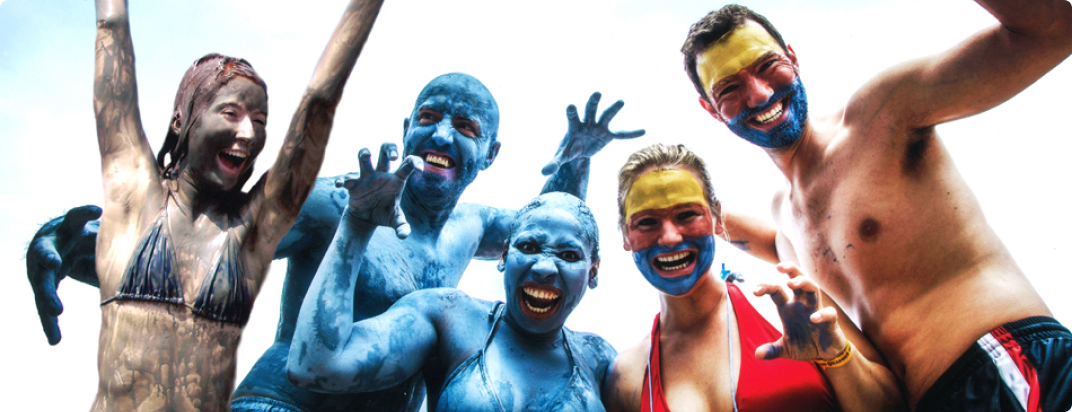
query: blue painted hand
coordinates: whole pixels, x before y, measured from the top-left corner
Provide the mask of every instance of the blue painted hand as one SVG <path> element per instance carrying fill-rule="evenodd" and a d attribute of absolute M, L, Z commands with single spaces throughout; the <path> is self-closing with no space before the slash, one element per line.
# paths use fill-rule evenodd
<path fill-rule="evenodd" d="M 758 296 L 769 295 L 776 305 L 783 325 L 783 335 L 779 340 L 761 345 L 757 348 L 755 356 L 759 359 L 769 359 L 784 358 L 806 361 L 817 359 L 832 359 L 842 352 L 848 343 L 837 323 L 837 310 L 833 307 L 822 307 L 820 290 L 814 282 L 803 275 L 795 265 L 782 263 L 777 266 L 778 271 L 787 274 L 790 278 L 786 285 L 792 293 L 792 297 L 782 285 L 766 283 L 759 286 L 754 293 Z"/>
<path fill-rule="evenodd" d="M 591 95 L 586 107 L 585 118 L 580 119 L 575 105 L 569 105 L 567 109 L 567 116 L 569 123 L 568 130 L 560 145 L 554 159 L 542 169 L 543 175 L 550 175 L 556 172 L 561 165 L 568 163 L 579 158 L 588 158 L 597 153 L 611 141 L 617 139 L 632 139 L 646 134 L 644 130 L 613 132 L 609 131 L 609 123 L 624 105 L 623 101 L 619 100 L 604 111 L 597 121 L 596 112 L 601 95 L 598 91 Z"/>
<path fill-rule="evenodd" d="M 97 228 L 102 211 L 100 207 L 88 205 L 71 209 L 62 219 L 58 218 L 44 225 L 36 234 L 28 247 L 26 259 L 28 277 L 35 294 L 36 305 L 42 326 L 50 345 L 55 345 L 62 339 L 57 319 L 64 309 L 56 291 L 60 281 L 69 276 L 86 283 L 97 286 L 94 258 Z"/>
<path fill-rule="evenodd" d="M 424 162 L 418 156 L 407 156 L 397 170 L 392 173 L 388 172 L 390 161 L 398 159 L 398 150 L 394 143 L 384 143 L 381 147 L 377 165 L 374 170 L 371 163 L 371 152 L 365 147 L 359 153 L 360 174 L 350 174 L 336 181 L 336 186 L 346 188 L 349 192 L 349 202 L 346 213 L 358 219 L 377 225 L 393 227 L 398 238 L 406 238 L 411 231 L 399 206 L 399 199 L 408 177 L 415 170 L 424 170 Z"/>

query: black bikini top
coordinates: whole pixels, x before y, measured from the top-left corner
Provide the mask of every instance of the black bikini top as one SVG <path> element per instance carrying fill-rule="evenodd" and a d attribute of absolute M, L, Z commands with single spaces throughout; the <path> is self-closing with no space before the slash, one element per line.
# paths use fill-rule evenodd
<path fill-rule="evenodd" d="M 132 300 L 170 303 L 189 307 L 196 315 L 213 320 L 244 325 L 248 322 L 252 304 L 245 279 L 246 269 L 240 253 L 241 245 L 236 236 L 229 232 L 214 268 L 202 282 L 196 301 L 191 305 L 185 303 L 181 282 L 173 270 L 174 255 L 165 210 L 157 218 L 136 249 L 125 272 L 116 296 L 101 303 L 103 305 L 116 300 Z"/>

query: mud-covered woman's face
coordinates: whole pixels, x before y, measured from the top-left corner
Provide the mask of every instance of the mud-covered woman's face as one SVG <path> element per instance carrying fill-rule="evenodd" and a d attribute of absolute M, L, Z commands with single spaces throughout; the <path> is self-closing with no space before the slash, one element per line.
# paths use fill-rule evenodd
<path fill-rule="evenodd" d="M 242 175 L 252 167 L 254 160 L 264 147 L 266 137 L 267 97 L 265 89 L 245 77 L 235 77 L 222 87 L 189 131 L 185 172 L 199 189 L 214 191 L 240 190 L 239 181 Z"/>

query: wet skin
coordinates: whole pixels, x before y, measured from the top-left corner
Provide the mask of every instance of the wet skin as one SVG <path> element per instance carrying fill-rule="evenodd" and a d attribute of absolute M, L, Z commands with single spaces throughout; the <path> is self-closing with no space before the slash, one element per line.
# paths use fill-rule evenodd
<path fill-rule="evenodd" d="M 264 89 L 247 78 L 237 76 L 222 87 L 213 101 L 198 119 L 198 125 L 190 131 L 186 168 L 193 172 L 189 177 L 192 183 L 203 190 L 227 192 L 236 186 L 241 175 L 251 168 L 255 159 L 264 147 L 266 137 L 265 128 L 267 117 L 267 95 Z"/>
<path fill-rule="evenodd" d="M 275 163 L 248 193 L 241 190 L 244 177 L 264 145 L 268 98 L 250 66 L 239 59 L 210 54 L 199 60 L 183 75 L 170 132 L 186 133 L 185 148 L 170 152 L 177 176 L 157 163 L 140 121 L 132 42 L 125 0 L 97 0 L 94 106 L 105 196 L 103 211 L 82 209 L 73 215 L 76 221 L 100 213 L 95 252 L 99 261 L 77 256 L 65 267 L 50 250 L 72 252 L 67 235 L 74 235 L 73 220 L 59 227 L 59 233 L 38 237 L 38 253 L 28 264 L 33 282 L 53 282 L 51 289 L 34 288 L 48 293 L 70 270 L 93 270 L 100 291 L 102 315 L 98 358 L 99 385 L 92 410 L 123 411 L 146 410 L 206 411 L 227 410 L 235 381 L 235 357 L 244 318 L 214 320 L 215 311 L 247 314 L 270 266 L 272 252 L 297 218 L 323 158 L 334 112 L 346 81 L 379 11 L 379 2 L 353 1 L 345 12 L 310 81 Z M 127 268 L 144 236 L 165 227 L 168 247 L 160 256 L 171 264 L 150 267 L 138 277 L 168 283 L 166 301 L 152 291 L 136 290 L 124 297 L 117 294 L 128 283 Z M 44 305 L 41 321 L 52 344 L 60 340 L 55 311 L 61 307 L 56 295 L 37 296 Z M 91 225 L 86 225 L 74 249 L 85 252 Z M 227 275 L 216 277 L 215 267 L 233 268 Z M 209 309 L 198 311 L 203 296 Z M 92 280 L 80 274 L 72 276 L 82 280 Z"/>
<path fill-rule="evenodd" d="M 484 410 L 498 401 L 509 410 L 561 408 L 589 410 L 602 410 L 598 392 L 615 351 L 602 339 L 590 334 L 564 333 L 563 324 L 584 294 L 586 286 L 594 285 L 598 264 L 593 255 L 596 242 L 586 234 L 596 234 L 593 219 L 577 219 L 579 199 L 573 198 L 567 204 L 552 202 L 524 212 L 500 263 L 507 292 L 506 313 L 497 325 L 489 315 L 495 304 L 468 297 L 458 290 L 446 288 L 418 291 L 403 298 L 381 315 L 351 323 L 355 319 L 339 318 L 337 313 L 348 313 L 353 300 L 349 298 L 362 273 L 354 270 L 371 236 L 372 222 L 346 212 L 336 237 L 303 305 L 288 368 L 291 378 L 301 386 L 321 391 L 342 392 L 374 390 L 422 373 L 429 384 L 428 410 Z M 552 304 L 525 293 L 523 289 L 558 292 Z M 467 360 L 481 351 L 489 379 Z M 575 373 L 590 385 L 566 386 Z M 557 404 L 578 396 L 595 402 Z M 550 309 L 542 314 L 531 311 L 525 304 Z M 541 198 L 565 198 L 569 195 L 553 192 Z M 485 338 L 496 330 L 484 353 Z M 577 358 L 571 359 L 564 345 L 569 345 Z M 562 340 L 573 335 L 569 344 Z"/>
<path fill-rule="evenodd" d="M 353 314 L 356 321 L 382 313 L 401 297 L 420 289 L 456 286 L 470 259 L 499 260 L 515 211 L 473 204 L 456 203 L 466 184 L 493 161 L 499 145 L 496 139 L 499 112 L 490 94 L 477 79 L 456 72 L 433 80 L 420 94 L 402 132 L 407 154 L 427 157 L 429 147 L 451 156 L 455 170 L 437 170 L 426 161 L 424 172 L 411 173 L 399 204 L 412 230 L 408 238 L 400 240 L 394 229 L 379 227 L 373 232 L 354 294 Z M 318 178 L 291 231 L 279 242 L 274 258 L 288 258 L 287 277 L 283 287 L 279 326 L 272 346 L 264 353 L 232 395 L 236 401 L 263 397 L 318 411 L 352 410 L 356 406 L 368 410 L 418 410 L 423 396 L 423 381 L 418 377 L 381 392 L 354 394 L 324 394 L 298 388 L 288 382 L 284 370 L 302 300 L 330 243 L 349 197 L 346 189 L 334 185 L 342 177 Z M 581 117 L 572 105 L 567 110 L 569 129 L 553 162 L 557 167 L 543 188 L 544 192 L 562 191 L 583 197 L 587 186 L 589 157 L 612 140 L 640 136 L 644 131 L 610 133 L 608 124 L 624 103 L 616 102 L 597 119 L 598 93 L 589 100 Z M 56 222 L 43 228 L 30 248 L 28 266 L 40 296 L 54 296 L 54 277 L 71 276 L 86 283 L 96 280 L 94 272 L 83 270 L 94 255 L 74 246 L 95 235 L 93 217 L 76 208 L 62 225 Z M 39 306 L 43 324 L 55 324 L 57 311 L 49 311 L 50 303 L 44 298 Z M 393 144 L 382 149 L 399 155 Z M 457 178 L 443 178 L 450 172 Z"/>

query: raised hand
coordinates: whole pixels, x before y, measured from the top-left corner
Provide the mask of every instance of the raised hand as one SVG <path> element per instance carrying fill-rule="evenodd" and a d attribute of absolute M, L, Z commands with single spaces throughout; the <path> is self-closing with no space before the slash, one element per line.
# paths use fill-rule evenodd
<path fill-rule="evenodd" d="M 414 169 L 424 171 L 424 161 L 417 156 L 407 156 L 397 170 L 393 173 L 388 172 L 390 161 L 399 159 L 396 145 L 392 143 L 384 143 L 381 147 L 377 165 L 374 170 L 371 163 L 371 152 L 366 148 L 360 150 L 359 155 L 360 173 L 348 175 L 336 182 L 336 187 L 345 187 L 349 192 L 349 203 L 346 213 L 356 218 L 376 225 L 394 227 L 398 238 L 406 238 L 411 232 L 399 205 L 399 200 L 406 180 Z"/>
<path fill-rule="evenodd" d="M 99 286 L 94 265 L 96 236 L 99 222 L 95 220 L 101 216 L 101 207 L 87 205 L 71 209 L 64 217 L 55 219 L 44 225 L 35 235 L 28 248 L 26 258 L 28 279 L 34 291 L 37 309 L 42 326 L 50 345 L 55 345 L 62 339 L 57 318 L 64 310 L 56 291 L 59 282 L 66 277 L 70 276 L 94 286 Z"/>
<path fill-rule="evenodd" d="M 591 96 L 586 106 L 585 117 L 582 121 L 579 117 L 576 106 L 571 104 L 567 109 L 567 116 L 569 124 L 568 130 L 560 145 L 554 159 L 542 169 L 543 175 L 550 175 L 556 172 L 561 165 L 582 157 L 590 157 L 597 153 L 611 141 L 615 139 L 631 139 L 645 135 L 645 130 L 639 130 L 624 132 L 610 132 L 609 123 L 624 105 L 623 101 L 619 100 L 604 111 L 596 122 L 596 112 L 601 95 L 599 92 L 594 92 Z"/>
<path fill-rule="evenodd" d="M 776 305 L 783 325 L 783 336 L 779 340 L 761 345 L 757 348 L 755 356 L 759 359 L 785 358 L 806 361 L 817 359 L 832 359 L 841 354 L 848 342 L 837 323 L 837 312 L 835 307 L 821 307 L 821 295 L 818 286 L 811 280 L 803 275 L 795 265 L 782 263 L 777 266 L 778 271 L 787 274 L 790 278 L 786 285 L 792 293 L 792 298 L 782 285 L 765 283 L 759 286 L 754 293 L 758 296 L 769 295 Z"/>

